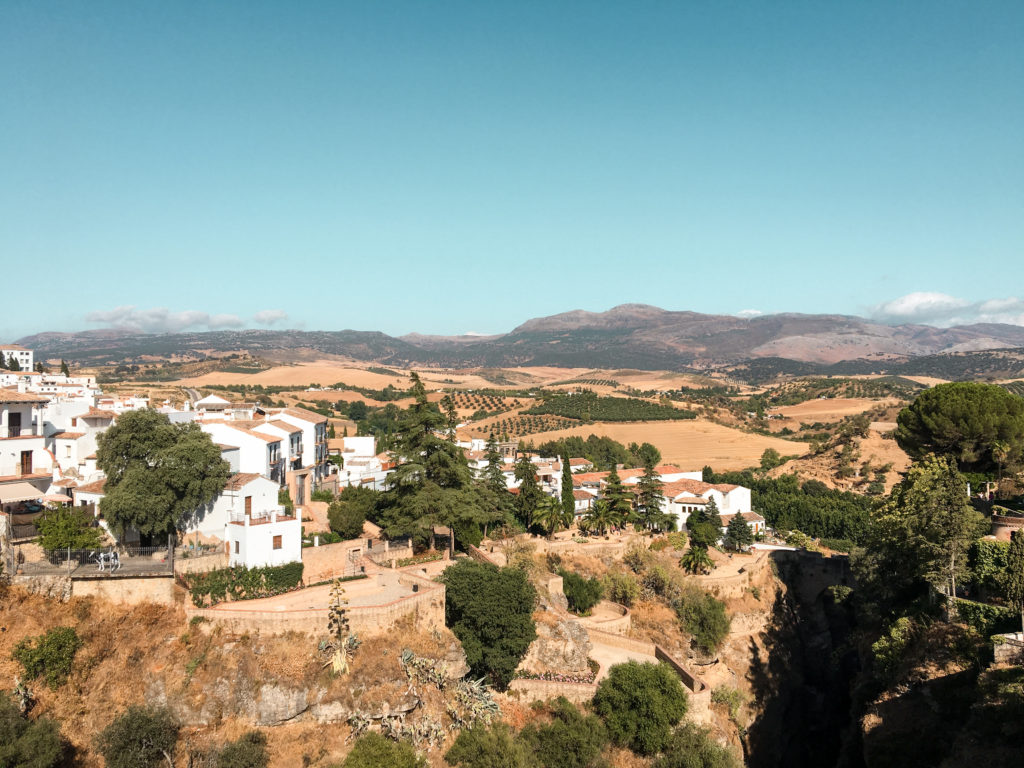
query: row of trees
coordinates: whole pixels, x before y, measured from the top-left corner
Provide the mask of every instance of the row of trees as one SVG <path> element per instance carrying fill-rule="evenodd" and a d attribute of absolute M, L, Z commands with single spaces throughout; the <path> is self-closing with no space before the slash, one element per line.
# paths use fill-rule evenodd
<path fill-rule="evenodd" d="M 647 442 L 639 444 L 631 443 L 628 447 L 608 437 L 591 434 L 586 439 L 576 436 L 572 436 L 539 444 L 536 449 L 540 455 L 588 459 L 596 468 L 608 468 L 618 465 L 629 467 L 645 466 L 649 463 L 656 465 L 661 462 L 661 453 L 655 446 Z"/>
<path fill-rule="evenodd" d="M 669 420 L 685 420 L 697 418 L 695 412 L 635 398 L 603 397 L 588 390 L 574 394 L 558 394 L 547 397 L 543 401 L 524 411 L 525 414 L 549 415 L 560 416 L 585 421 L 610 421 L 615 422 Z"/>

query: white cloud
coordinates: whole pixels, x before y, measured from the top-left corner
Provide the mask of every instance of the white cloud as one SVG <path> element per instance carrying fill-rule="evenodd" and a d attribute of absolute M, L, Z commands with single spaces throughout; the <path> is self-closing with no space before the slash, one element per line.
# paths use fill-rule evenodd
<path fill-rule="evenodd" d="M 271 326 L 288 318 L 287 312 L 279 309 L 269 309 L 260 311 L 254 314 L 253 321 L 259 325 L 266 325 Z"/>
<path fill-rule="evenodd" d="M 736 316 L 742 318 L 751 318 L 759 316 L 763 314 L 763 312 L 759 310 L 753 309 L 745 309 L 736 313 Z"/>
<path fill-rule="evenodd" d="M 165 307 L 142 309 L 127 304 L 110 310 L 89 312 L 85 317 L 88 322 L 106 326 L 149 333 L 173 333 L 195 328 L 217 329 L 242 327 L 243 322 L 237 315 L 229 314 L 211 315 L 205 312 L 193 310 L 174 312 Z"/>
<path fill-rule="evenodd" d="M 946 294 L 934 292 L 914 292 L 874 307 L 869 314 L 873 320 L 889 324 L 916 323 L 945 327 L 978 323 L 1001 323 L 1024 326 L 1024 300 L 1015 297 L 991 299 L 974 302 Z"/>

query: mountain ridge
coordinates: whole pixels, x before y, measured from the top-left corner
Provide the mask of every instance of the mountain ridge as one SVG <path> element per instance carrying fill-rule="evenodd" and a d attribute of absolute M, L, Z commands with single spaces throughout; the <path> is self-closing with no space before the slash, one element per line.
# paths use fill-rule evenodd
<path fill-rule="evenodd" d="M 942 328 L 920 324 L 887 325 L 850 315 L 781 313 L 747 318 L 663 309 L 646 304 L 623 304 L 600 313 L 579 309 L 524 321 L 505 334 L 444 336 L 413 333 L 396 338 L 378 331 L 237 330 L 151 334 L 125 329 L 98 329 L 79 332 L 44 332 L 21 338 L 18 343 L 35 349 L 41 359 L 61 358 L 91 363 L 112 362 L 149 355 L 217 353 L 244 351 L 258 355 L 278 351 L 299 350 L 387 364 L 454 367 L 540 365 L 568 367 L 625 367 L 668 370 L 699 369 L 769 358 L 823 365 L 860 361 L 879 361 L 1024 347 L 1024 326 L 984 323 Z"/>

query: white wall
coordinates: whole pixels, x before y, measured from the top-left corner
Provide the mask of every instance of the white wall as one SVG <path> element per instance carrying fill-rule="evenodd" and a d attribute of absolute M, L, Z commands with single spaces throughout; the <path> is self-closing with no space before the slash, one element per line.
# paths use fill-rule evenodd
<path fill-rule="evenodd" d="M 252 497 L 251 508 L 253 517 L 261 517 L 265 513 L 283 511 L 277 501 L 279 485 L 266 477 L 257 477 L 238 490 L 224 490 L 210 505 L 197 511 L 195 519 L 186 522 L 185 534 L 198 533 L 202 535 L 224 539 L 225 529 L 233 514 L 237 517 L 244 517 L 246 497 Z"/>
<path fill-rule="evenodd" d="M 244 524 L 229 523 L 225 526 L 224 539 L 227 543 L 229 555 L 229 566 L 242 565 L 252 568 L 256 567 L 281 565 L 302 560 L 301 519 L 297 514 L 295 518 L 281 519 L 275 514 L 270 521 L 262 523 L 252 523 L 247 520 Z M 274 548 L 274 538 L 280 535 L 280 548 Z"/>

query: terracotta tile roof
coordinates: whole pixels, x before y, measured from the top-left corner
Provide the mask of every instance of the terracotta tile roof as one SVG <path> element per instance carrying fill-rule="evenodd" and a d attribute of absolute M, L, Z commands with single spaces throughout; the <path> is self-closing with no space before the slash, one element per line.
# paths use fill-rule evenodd
<path fill-rule="evenodd" d="M 68 478 L 62 479 L 55 482 L 53 484 L 58 487 L 68 487 L 73 488 L 77 486 L 77 481 L 73 479 Z"/>
<path fill-rule="evenodd" d="M 324 416 L 306 409 L 297 407 L 289 407 L 284 409 L 283 413 L 313 424 L 322 423 L 326 423 L 328 419 Z"/>
<path fill-rule="evenodd" d="M 609 471 L 600 472 L 578 473 L 574 474 L 574 483 L 599 481 L 607 478 Z M 621 480 L 624 481 L 642 476 L 645 470 L 642 468 L 636 468 L 632 469 L 625 469 L 617 471 Z M 664 465 L 659 465 L 654 468 L 655 473 L 659 475 L 674 474 L 682 472 L 680 468 L 674 465 L 666 464 Z"/>
<path fill-rule="evenodd" d="M 217 422 L 222 423 L 236 431 L 243 434 L 260 439 L 268 443 L 277 443 L 281 442 L 283 438 L 276 436 L 254 431 L 237 423 L 225 422 Z"/>
<path fill-rule="evenodd" d="M 237 473 L 228 478 L 225 484 L 224 489 L 228 491 L 237 491 L 244 487 L 254 480 L 262 476 L 257 473 Z"/>
<path fill-rule="evenodd" d="M 91 407 L 88 412 L 80 415 L 76 418 L 82 418 L 89 419 L 93 418 L 116 419 L 117 415 L 115 412 L 111 411 L 98 409 L 94 407 Z"/>
<path fill-rule="evenodd" d="M 586 491 L 578 490 L 574 490 L 573 495 L 575 500 L 594 500 L 596 496 Z"/>
<path fill-rule="evenodd" d="M 279 419 L 275 419 L 264 423 L 278 428 L 289 434 L 294 434 L 303 432 L 301 428 Z"/>
<path fill-rule="evenodd" d="M 78 493 L 83 493 L 100 494 L 104 493 L 106 478 L 92 482 L 78 487 L 73 490 Z"/>
<path fill-rule="evenodd" d="M 49 402 L 51 398 L 33 393 L 20 393 L 15 390 L 7 388 L 0 388 L 0 403 L 21 403 L 44 402 Z"/>
<path fill-rule="evenodd" d="M 85 436 L 86 433 L 65 431 L 61 431 L 54 434 L 50 436 L 55 439 L 78 439 Z"/>
<path fill-rule="evenodd" d="M 765 522 L 765 518 L 757 513 L 755 512 L 744 512 L 740 514 L 743 519 L 748 522 Z"/>
<path fill-rule="evenodd" d="M 583 458 L 570 458 L 569 461 L 570 466 L 592 466 L 592 462 L 590 460 Z"/>

